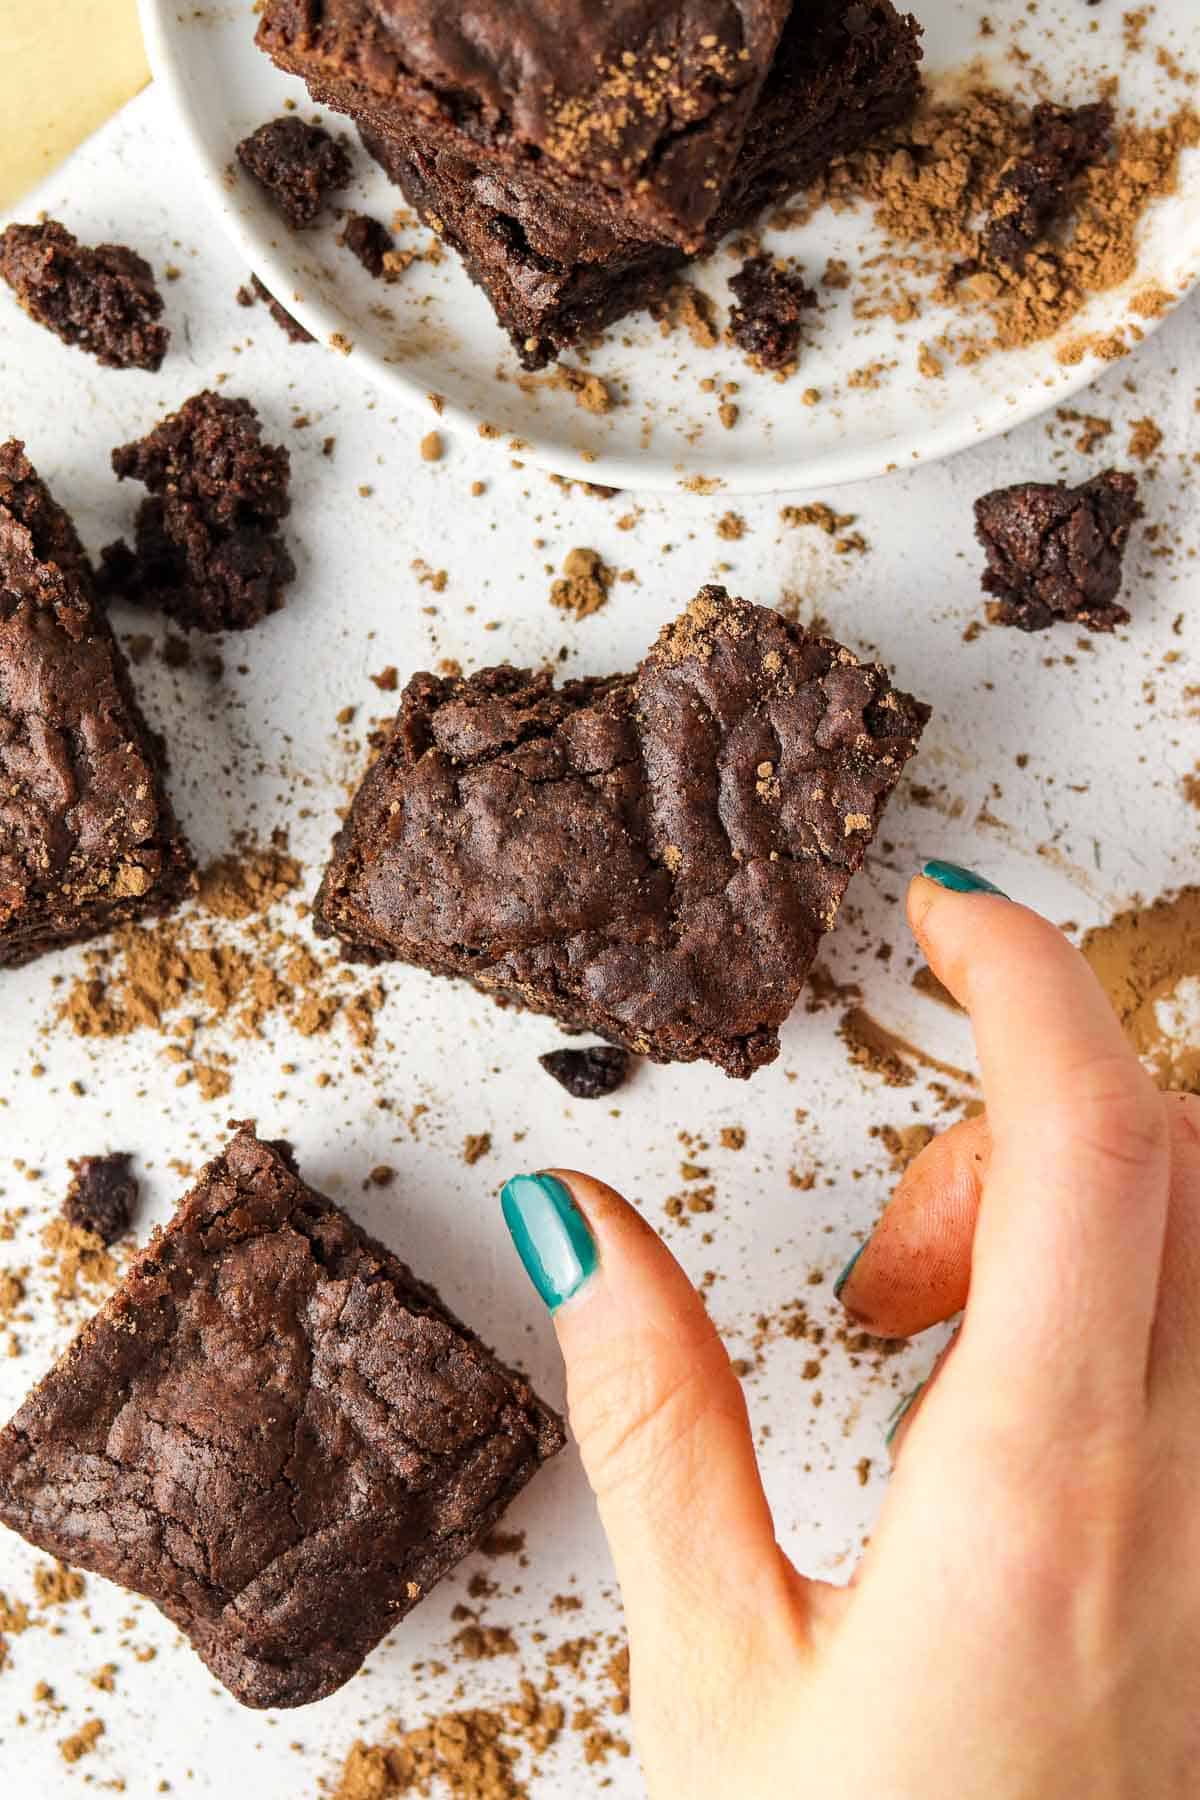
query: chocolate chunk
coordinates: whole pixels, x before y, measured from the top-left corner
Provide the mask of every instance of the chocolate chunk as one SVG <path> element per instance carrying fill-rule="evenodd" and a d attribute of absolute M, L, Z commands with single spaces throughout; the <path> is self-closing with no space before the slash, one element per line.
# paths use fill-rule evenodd
<path fill-rule="evenodd" d="M 462 679 L 415 675 L 402 695 L 399 715 L 358 791 L 315 903 L 314 924 L 358 957 L 397 959 L 472 980 L 480 989 L 663 1062 L 708 1058 L 734 1076 L 746 1076 L 778 1054 L 778 1035 L 928 717 L 928 709 L 891 685 L 884 670 L 712 586 L 661 634 L 635 674 L 553 684 L 551 674 L 501 666 Z"/>
<path fill-rule="evenodd" d="M 1115 601 L 1121 587 L 1124 550 L 1131 528 L 1142 515 L 1135 475 L 1109 470 L 1074 488 L 1061 484 L 1021 483 L 985 494 L 975 502 L 976 535 L 987 554 L 984 590 L 999 597 L 986 609 L 991 622 L 1031 631 L 1043 629 L 1059 619 L 1082 624 L 1095 631 L 1108 632 L 1129 620 L 1129 612 Z"/>
<path fill-rule="evenodd" d="M 817 305 L 817 297 L 798 274 L 781 268 L 771 256 L 761 255 L 747 260 L 729 284 L 739 304 L 730 310 L 729 337 L 757 365 L 766 370 L 779 370 L 793 366 L 797 358 L 803 313 Z"/>
<path fill-rule="evenodd" d="M 0 1520 L 44 1551 L 150 1598 L 185 1635 L 217 1679 L 249 1707 L 297 1706 L 322 1698 L 350 1678 L 377 1643 L 471 1550 L 564 1438 L 560 1420 L 403 1263 L 303 1180 L 244 1125 L 128 1269 L 119 1288 L 0 1433 Z"/>
<path fill-rule="evenodd" d="M 106 1245 L 111 1245 L 128 1230 L 138 1197 L 138 1183 L 130 1168 L 132 1158 L 129 1153 L 112 1153 L 72 1160 L 69 1166 L 74 1173 L 61 1210 L 69 1224 L 95 1234 Z"/>
<path fill-rule="evenodd" d="M 151 492 L 137 512 L 134 549 L 120 540 L 102 550 L 104 588 L 134 603 L 161 608 L 187 628 L 211 631 L 248 629 L 282 605 L 282 588 L 295 577 L 295 565 L 277 526 L 290 510 L 290 459 L 286 448 L 263 443 L 258 415 L 251 403 L 205 390 L 186 401 L 143 439 L 114 449 L 111 460 L 118 477 L 141 480 Z"/>
<path fill-rule="evenodd" d="M 615 1046 L 602 1045 L 583 1048 L 563 1048 L 538 1057 L 539 1064 L 574 1097 L 584 1099 L 604 1097 L 622 1087 L 630 1072 L 631 1060 L 628 1050 Z"/>
<path fill-rule="evenodd" d="M 192 864 L 162 783 L 163 756 L 139 711 L 126 661 L 96 601 L 90 567 L 68 514 L 56 503 L 14 439 L 0 446 L 0 968 L 21 964 L 59 945 L 83 941 L 130 919 L 165 911 L 192 890 Z"/>
<path fill-rule="evenodd" d="M 157 322 L 164 308 L 150 265 L 134 251 L 122 245 L 104 244 L 88 249 L 57 221 L 49 220 L 33 225 L 12 224 L 0 236 L 0 273 L 28 314 L 68 344 L 83 348 L 108 368 L 158 370 L 168 347 L 169 330 Z"/>
<path fill-rule="evenodd" d="M 309 125 L 294 114 L 268 122 L 238 144 L 236 152 L 241 165 L 259 182 L 293 230 L 309 228 L 316 220 L 331 193 L 345 186 L 352 177 L 352 165 L 346 148 L 320 127 Z"/>
<path fill-rule="evenodd" d="M 983 253 L 993 261 L 1020 269 L 1029 250 L 1065 208 L 1071 185 L 1088 165 L 1098 160 L 1110 150 L 1114 112 L 1106 101 L 1073 109 L 1043 103 L 1034 109 L 1031 125 L 1031 148 L 1000 177 L 993 202 L 992 215 L 983 235 Z"/>
<path fill-rule="evenodd" d="M 379 220 L 365 214 L 353 212 L 348 215 L 338 241 L 354 255 L 371 276 L 378 278 L 383 276 L 385 267 L 384 258 L 393 247 L 394 241 L 390 233 Z"/>

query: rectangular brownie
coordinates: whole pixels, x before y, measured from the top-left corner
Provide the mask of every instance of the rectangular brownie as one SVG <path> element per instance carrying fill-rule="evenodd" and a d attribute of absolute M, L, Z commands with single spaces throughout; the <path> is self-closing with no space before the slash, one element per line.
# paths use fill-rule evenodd
<path fill-rule="evenodd" d="M 0 445 L 0 968 L 23 963 L 54 947 L 87 939 L 124 920 L 168 909 L 192 889 L 192 863 L 163 786 L 160 755 L 138 708 L 123 655 L 95 599 L 91 570 L 70 519 L 37 476 L 17 439 Z"/>
<path fill-rule="evenodd" d="M 753 101 L 722 119 L 718 104 L 699 127 L 686 109 L 660 119 L 635 85 L 620 109 L 635 137 L 650 122 L 680 157 L 713 166 L 703 175 L 654 152 L 641 172 L 606 171 L 593 145 L 575 161 L 557 154 L 543 129 L 552 101 L 532 85 L 533 68 L 508 52 L 531 37 L 571 46 L 552 71 L 574 97 L 603 82 L 569 35 L 575 26 L 558 8 L 530 16 L 488 18 L 487 53 L 497 60 L 490 72 L 459 38 L 457 24 L 401 32 L 401 12 L 359 0 L 318 7 L 307 0 L 268 0 L 258 39 L 279 64 L 305 78 L 314 96 L 352 114 L 368 148 L 418 211 L 462 256 L 470 276 L 484 288 L 527 366 L 533 367 L 658 295 L 693 253 L 710 249 L 725 232 L 749 223 L 765 204 L 813 180 L 832 160 L 907 115 L 919 94 L 919 27 L 887 0 L 821 0 L 784 9 L 765 70 L 753 79 Z M 672 54 L 705 92 L 704 81 L 686 55 L 695 16 L 679 21 L 679 8 L 643 6 L 587 10 L 589 35 L 646 38 L 669 33 Z M 694 12 L 713 4 L 730 43 L 759 9 L 699 0 Z M 688 227 L 661 211 L 666 199 L 689 211 Z M 401 10 L 405 24 L 429 10 L 423 2 Z"/>
<path fill-rule="evenodd" d="M 663 1062 L 708 1059 L 739 1078 L 776 1057 L 783 1023 L 929 716 L 928 708 L 892 686 L 883 668 L 710 586 L 663 632 L 634 674 L 554 685 L 551 673 L 500 667 L 452 680 L 419 673 L 405 688 L 398 717 L 355 797 L 315 902 L 316 930 L 337 936 L 351 956 L 398 959 L 452 976 Z"/>
<path fill-rule="evenodd" d="M 0 1433 L 0 1520 L 48 1553 L 153 1599 L 237 1700 L 254 1707 L 302 1705 L 327 1695 L 355 1674 L 367 1654 L 471 1548 L 564 1438 L 560 1420 L 445 1309 L 435 1292 L 298 1176 L 286 1147 L 265 1143 L 245 1124 L 131 1266 L 120 1287 Z"/>

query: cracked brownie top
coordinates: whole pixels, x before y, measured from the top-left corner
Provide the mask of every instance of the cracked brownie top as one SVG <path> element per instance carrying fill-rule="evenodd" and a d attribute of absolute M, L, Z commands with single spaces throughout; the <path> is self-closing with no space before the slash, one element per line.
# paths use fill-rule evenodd
<path fill-rule="evenodd" d="M 431 130 L 447 131 L 513 164 L 537 162 L 588 182 L 600 202 L 607 193 L 642 220 L 648 232 L 694 248 L 719 200 L 791 8 L 789 0 L 690 0 L 667 5 L 638 0 L 609 0 L 603 7 L 580 0 L 528 0 L 518 8 L 477 0 L 450 9 L 429 0 L 267 0 L 258 41 L 279 63 L 310 80 L 315 94 L 343 103 L 351 94 L 381 128 L 422 118 Z"/>
<path fill-rule="evenodd" d="M 778 1034 L 921 731 L 929 709 L 892 687 L 883 669 L 710 586 L 662 633 L 635 675 L 553 685 L 551 675 L 502 667 L 453 681 L 420 674 L 408 684 L 394 729 L 359 790 L 316 902 L 317 929 L 339 935 L 352 953 L 407 960 L 475 982 L 663 1061 L 708 1058 L 735 1075 L 746 1075 L 778 1053 Z"/>
<path fill-rule="evenodd" d="M 352 1675 L 370 1649 L 468 1550 L 563 1438 L 560 1421 L 443 1308 L 435 1293 L 298 1177 L 286 1149 L 261 1142 L 245 1124 L 130 1268 L 120 1288 L 0 1434 L 0 1520 L 56 1556 L 148 1596 L 184 1631 L 215 1675 L 246 1705 L 297 1705 L 325 1696 Z"/>

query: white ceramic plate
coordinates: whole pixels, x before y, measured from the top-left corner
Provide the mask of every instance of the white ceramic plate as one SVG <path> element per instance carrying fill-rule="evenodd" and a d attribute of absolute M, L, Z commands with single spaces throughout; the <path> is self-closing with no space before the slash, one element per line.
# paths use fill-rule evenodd
<path fill-rule="evenodd" d="M 949 453 L 996 434 L 1062 400 L 1095 374 L 1092 358 L 1064 368 L 1053 340 L 929 379 L 918 372 L 919 349 L 951 320 L 931 307 L 909 324 L 852 318 L 852 292 L 823 290 L 821 319 L 799 375 L 784 384 L 754 373 L 735 349 L 698 350 L 678 331 L 667 341 L 645 313 L 619 323 L 590 363 L 625 399 L 604 416 L 589 416 L 567 393 L 523 377 L 507 339 L 453 255 L 436 267 L 419 261 L 394 286 L 380 287 L 335 240 L 334 227 L 290 235 L 250 180 L 233 171 L 236 142 L 292 99 L 313 113 L 303 85 L 278 73 L 253 43 L 255 17 L 249 5 L 180 8 L 177 0 L 140 0 L 150 59 L 194 156 L 201 184 L 249 266 L 319 339 L 349 341 L 356 366 L 403 402 L 433 417 L 432 394 L 442 397 L 444 424 L 461 428 L 496 427 L 530 461 L 564 474 L 640 490 L 667 490 L 702 478 L 732 493 L 811 488 L 867 477 Z M 993 83 L 1076 102 L 1095 97 L 1101 78 L 1120 74 L 1120 103 L 1143 118 L 1167 116 L 1185 95 L 1156 57 L 1163 48 L 1186 67 L 1200 70 L 1200 10 L 1193 0 L 1159 0 L 1140 49 L 1130 50 L 1119 6 L 1086 7 L 1077 0 L 1045 0 L 1034 18 L 1021 0 L 913 0 L 925 26 L 928 73 L 943 80 L 974 60 Z M 1188 155 L 1179 194 L 1158 206 L 1143 224 L 1139 273 L 1127 286 L 1100 297 L 1069 330 L 1109 334 L 1130 324 L 1129 300 L 1148 281 L 1178 295 L 1200 266 L 1200 158 Z M 879 247 L 864 211 L 835 215 L 826 208 L 803 227 L 767 234 L 769 248 L 794 255 L 815 275 L 832 255 L 855 266 Z M 357 186 L 343 199 L 387 219 L 403 199 L 360 150 Z M 704 377 L 738 381 L 739 422 L 726 432 L 716 418 L 717 397 L 698 386 Z M 696 278 L 724 306 L 734 258 L 720 251 Z M 876 389 L 847 385 L 852 374 L 878 361 L 894 365 Z M 802 405 L 804 387 L 820 390 L 821 405 Z M 986 13 L 994 31 L 979 34 Z"/>

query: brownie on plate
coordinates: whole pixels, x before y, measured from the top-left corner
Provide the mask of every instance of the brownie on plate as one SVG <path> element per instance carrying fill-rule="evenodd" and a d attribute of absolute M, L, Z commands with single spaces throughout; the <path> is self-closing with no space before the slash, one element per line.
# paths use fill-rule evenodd
<path fill-rule="evenodd" d="M 352 956 L 399 959 L 448 975 L 663 1062 L 708 1059 L 741 1078 L 776 1056 L 779 1033 L 929 715 L 926 707 L 892 686 L 883 668 L 710 586 L 663 632 L 634 674 L 554 684 L 550 674 L 499 666 L 463 679 L 416 675 L 403 694 L 398 718 L 356 796 L 315 902 L 316 930 L 337 936 Z"/>
<path fill-rule="evenodd" d="M 170 908 L 192 889 L 192 863 L 163 787 L 160 754 L 140 714 L 123 655 L 95 601 L 91 571 L 71 521 L 38 477 L 17 439 L 0 445 L 0 968 L 23 963 L 54 947 L 87 939 L 125 920 Z"/>
<path fill-rule="evenodd" d="M 352 115 L 368 147 L 431 226 L 458 250 L 530 368 L 656 296 L 688 258 L 754 217 L 764 204 L 813 179 L 831 160 L 906 115 L 919 94 L 919 27 L 885 0 L 823 0 L 790 6 L 783 0 L 689 0 L 682 5 L 645 4 L 500 7 L 477 0 L 452 18 L 430 0 L 266 0 L 258 40 L 280 66 L 305 78 L 312 95 Z"/>
<path fill-rule="evenodd" d="M 244 1124 L 128 1271 L 120 1287 L 0 1434 L 0 1520 L 49 1553 L 151 1598 L 186 1635 L 210 1669 L 241 1702 L 256 1707 L 300 1705 L 324 1697 L 351 1677 L 374 1646 L 472 1547 L 539 1467 L 564 1441 L 560 1420 L 444 1308 L 434 1291 L 298 1176 L 286 1147 L 263 1142 Z"/>

